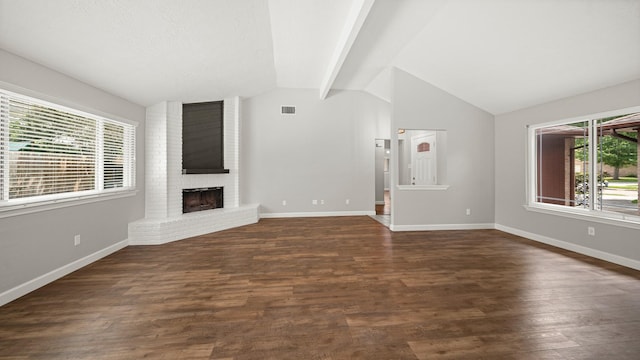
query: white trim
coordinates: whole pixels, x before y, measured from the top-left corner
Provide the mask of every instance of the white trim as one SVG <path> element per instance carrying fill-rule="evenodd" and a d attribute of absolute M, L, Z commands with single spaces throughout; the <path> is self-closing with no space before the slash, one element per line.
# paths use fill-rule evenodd
<path fill-rule="evenodd" d="M 58 268 L 6 291 L 0 294 L 0 306 L 6 304 L 39 288 L 63 277 L 68 274 L 92 263 L 115 252 L 124 248 L 128 245 L 128 239 L 119 242 L 108 247 Z"/>
<path fill-rule="evenodd" d="M 592 119 L 588 121 L 588 139 L 587 148 L 589 152 L 587 162 L 589 177 L 588 181 L 589 187 L 589 209 L 592 211 L 598 211 L 596 207 L 597 200 L 598 178 L 599 171 L 598 170 L 603 164 L 604 160 L 600 158 L 599 151 L 601 144 L 597 141 L 598 127 L 596 127 L 596 120 Z M 583 169 L 583 172 L 588 170 Z"/>
<path fill-rule="evenodd" d="M 493 223 L 479 223 L 477 224 L 435 224 L 413 225 L 399 225 L 391 224 L 388 228 L 392 231 L 421 231 L 444 230 L 472 230 L 493 229 L 495 228 Z"/>
<path fill-rule="evenodd" d="M 540 235 L 513 228 L 495 223 L 495 229 L 532 240 L 588 256 L 623 266 L 638 270 L 640 270 L 640 261 L 613 254 L 568 242 Z"/>
<path fill-rule="evenodd" d="M 53 209 L 103 200 L 133 196 L 137 193 L 131 181 L 135 179 L 123 177 L 124 186 L 113 189 L 104 189 L 103 182 L 104 139 L 103 128 L 105 123 L 114 124 L 134 133 L 138 123 L 98 111 L 85 112 L 82 106 L 75 104 L 70 105 L 65 101 L 17 86 L 0 81 L 3 86 L 0 90 L 4 100 L 6 94 L 10 101 L 17 100 L 23 101 L 27 104 L 33 104 L 48 107 L 64 113 L 72 114 L 85 118 L 96 125 L 96 131 L 94 136 L 95 144 L 94 161 L 95 159 L 94 190 L 65 192 L 42 195 L 28 196 L 16 199 L 8 199 L 8 184 L 3 190 L 4 196 L 0 197 L 0 218 Z M 124 163 L 128 167 L 135 167 L 135 147 L 131 147 L 132 152 L 124 155 Z M 4 163 L 5 174 L 0 174 L 7 182 L 11 181 L 8 176 L 8 166 Z M 122 146 L 126 146 L 131 139 L 124 137 Z M 131 145 L 135 145 L 135 138 Z M 11 91 L 16 90 L 20 92 Z"/>
<path fill-rule="evenodd" d="M 535 129 L 545 127 L 572 123 L 584 121 L 588 121 L 594 119 L 599 119 L 631 113 L 638 112 L 640 111 L 640 106 L 633 106 L 625 108 L 618 109 L 595 113 L 571 117 L 569 118 L 555 119 L 541 123 L 530 124 L 526 125 Z"/>
<path fill-rule="evenodd" d="M 612 116 L 620 116 L 630 113 L 640 112 L 640 105 L 626 108 L 581 116 L 538 124 L 527 125 L 527 158 L 526 179 L 527 183 L 526 190 L 526 202 L 524 206 L 526 210 L 545 214 L 561 216 L 587 221 L 595 222 L 635 229 L 640 229 L 640 217 L 612 211 L 598 210 L 594 203 L 596 196 L 590 196 L 589 208 L 582 208 L 538 202 L 536 198 L 538 173 L 536 149 L 537 145 L 536 130 L 552 126 L 570 124 L 578 122 L 588 122 L 588 129 L 595 130 L 596 126 L 596 120 Z M 598 146 L 589 146 L 589 159 L 598 160 L 597 162 L 592 161 L 588 168 L 589 178 L 589 183 L 594 184 L 598 183 L 597 179 L 598 173 L 596 167 L 602 163 L 598 155 Z M 596 131 L 588 131 L 588 144 L 597 144 L 597 136 Z"/>
<path fill-rule="evenodd" d="M 446 190 L 451 186 L 449 185 L 396 185 L 397 189 L 401 191 L 439 191 Z"/>
<path fill-rule="evenodd" d="M 60 198 L 38 202 L 25 202 L 20 204 L 10 205 L 0 205 L 0 218 L 3 218 L 33 213 L 72 206 L 73 206 L 128 197 L 137 195 L 138 190 L 126 190 L 124 191 L 103 192 L 82 196 L 76 196 L 65 198 Z"/>
<path fill-rule="evenodd" d="M 2 81 L 0 81 L 0 88 L 12 93 L 21 98 L 27 97 L 34 98 L 29 101 L 37 101 L 44 102 L 46 106 L 50 106 L 47 103 L 68 108 L 64 111 L 72 112 L 82 116 L 96 116 L 105 118 L 109 120 L 116 120 L 136 127 L 140 124 L 137 121 L 129 119 L 82 105 L 40 92 L 29 89 Z"/>
<path fill-rule="evenodd" d="M 536 130 L 535 126 L 527 125 L 527 136 L 526 140 L 527 146 L 527 153 L 525 165 L 526 165 L 525 173 L 526 177 L 526 187 L 525 189 L 526 203 L 535 203 L 537 179 L 538 175 L 537 163 L 536 160 L 537 156 L 536 152 L 537 144 L 536 136 L 535 134 Z"/>
<path fill-rule="evenodd" d="M 562 216 L 585 221 L 601 223 L 610 225 L 619 226 L 635 229 L 640 229 L 640 223 L 632 218 L 639 218 L 620 213 L 604 212 L 605 211 L 583 209 L 549 204 L 536 204 L 534 205 L 522 205 L 526 210 L 556 216 Z M 625 216 L 632 217 L 631 220 L 624 218 Z"/>
<path fill-rule="evenodd" d="M 309 217 L 322 217 L 345 216 L 366 216 L 375 215 L 375 211 L 337 211 L 333 212 L 302 212 L 280 213 L 260 213 L 260 218 L 286 218 Z"/>

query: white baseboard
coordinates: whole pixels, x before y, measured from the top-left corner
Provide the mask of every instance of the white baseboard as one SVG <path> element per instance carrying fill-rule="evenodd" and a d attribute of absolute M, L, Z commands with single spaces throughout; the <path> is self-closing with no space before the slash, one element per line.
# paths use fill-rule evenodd
<path fill-rule="evenodd" d="M 127 239 L 112 245 L 104 249 L 98 251 L 52 271 L 6 291 L 0 294 L 0 306 L 8 303 L 39 288 L 52 282 L 70 273 L 111 254 L 127 246 L 129 241 Z"/>
<path fill-rule="evenodd" d="M 578 253 L 609 262 L 634 269 L 640 270 L 640 261 L 613 254 L 572 243 L 552 238 L 510 227 L 498 224 L 496 224 L 495 229 L 526 238 L 535 241 Z"/>
<path fill-rule="evenodd" d="M 364 216 L 375 215 L 375 211 L 338 211 L 334 212 L 302 212 L 280 213 L 261 213 L 259 218 L 283 218 L 306 217 L 322 217 L 345 216 Z"/>
<path fill-rule="evenodd" d="M 495 228 L 493 223 L 480 223 L 476 224 L 446 224 L 412 225 L 390 225 L 389 229 L 392 231 L 421 231 L 444 230 L 472 230 L 491 229 Z"/>

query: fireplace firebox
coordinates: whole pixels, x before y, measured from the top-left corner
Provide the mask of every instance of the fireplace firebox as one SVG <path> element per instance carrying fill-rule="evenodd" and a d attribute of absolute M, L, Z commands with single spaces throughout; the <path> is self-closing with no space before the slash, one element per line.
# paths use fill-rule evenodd
<path fill-rule="evenodd" d="M 183 213 L 187 213 L 212 209 L 223 208 L 223 187 L 211 187 L 208 188 L 183 189 L 182 195 L 183 199 Z"/>

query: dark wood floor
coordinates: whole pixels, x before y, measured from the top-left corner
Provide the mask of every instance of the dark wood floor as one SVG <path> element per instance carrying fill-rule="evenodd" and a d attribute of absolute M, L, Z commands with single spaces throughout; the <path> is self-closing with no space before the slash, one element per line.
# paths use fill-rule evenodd
<path fill-rule="evenodd" d="M 0 308 L 0 359 L 471 359 L 640 359 L 640 272 L 536 243 L 494 230 L 411 232 L 393 233 L 369 217 L 345 217 L 341 218 L 267 219 L 253 225 L 159 246 L 131 246 Z"/>

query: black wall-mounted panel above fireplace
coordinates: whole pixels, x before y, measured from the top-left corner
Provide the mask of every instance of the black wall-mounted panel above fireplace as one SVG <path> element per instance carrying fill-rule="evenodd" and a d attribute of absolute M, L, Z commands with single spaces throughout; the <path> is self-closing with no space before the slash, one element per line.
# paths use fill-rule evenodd
<path fill-rule="evenodd" d="M 224 138 L 223 115 L 224 105 L 223 101 L 207 102 L 183 104 L 182 119 L 183 124 L 182 129 L 182 174 L 208 174 L 229 173 L 229 169 L 224 169 Z"/>

